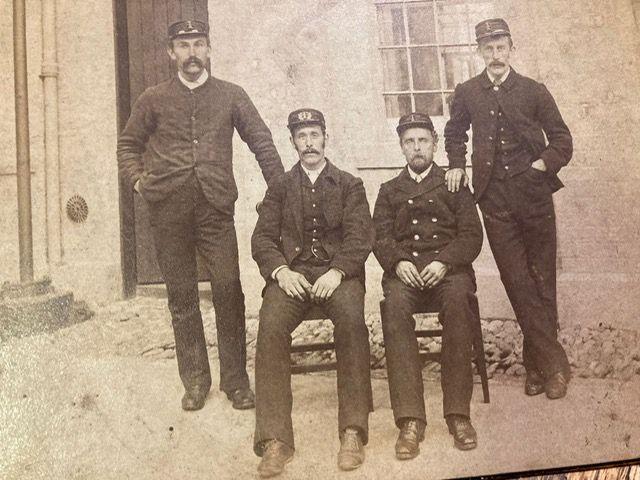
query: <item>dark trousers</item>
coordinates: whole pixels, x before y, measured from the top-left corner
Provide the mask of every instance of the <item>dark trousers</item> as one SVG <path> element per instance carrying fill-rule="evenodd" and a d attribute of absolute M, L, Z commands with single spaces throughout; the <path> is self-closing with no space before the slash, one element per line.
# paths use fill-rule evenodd
<path fill-rule="evenodd" d="M 556 297 L 556 233 L 555 216 L 552 194 L 544 173 L 531 168 L 516 176 L 499 179 L 493 177 L 479 202 L 489 243 L 509 299 L 523 334 L 523 362 L 527 371 L 536 370 L 548 377 L 559 371 L 569 373 L 570 368 L 565 351 L 557 339 L 558 321 Z"/>
<path fill-rule="evenodd" d="M 249 386 L 246 364 L 245 317 L 244 297 L 239 279 L 238 250 L 233 217 L 219 211 L 205 199 L 197 179 L 193 175 L 187 182 L 161 201 L 149 203 L 150 217 L 159 265 L 166 285 L 175 339 L 179 374 L 185 388 L 202 387 L 208 390 L 211 385 L 211 377 L 199 301 L 197 274 L 196 253 L 200 254 L 210 274 L 213 306 L 215 311 L 220 365 L 220 389 L 226 392 Z"/>
<path fill-rule="evenodd" d="M 264 440 L 277 439 L 294 448 L 294 438 L 291 414 L 293 401 L 291 386 L 290 358 L 291 334 L 300 323 L 304 314 L 313 304 L 288 297 L 276 282 L 270 281 L 265 290 L 260 314 L 255 367 L 256 409 L 256 428 L 254 440 L 254 452 L 261 456 Z M 368 419 L 372 396 L 369 363 L 369 333 L 364 321 L 364 287 L 359 279 L 345 279 L 322 306 L 334 325 L 334 339 L 337 362 L 338 424 L 340 436 L 346 427 L 356 427 L 362 434 L 365 445 L 368 438 Z M 327 267 L 304 267 L 299 269 L 312 284 Z"/>
<path fill-rule="evenodd" d="M 470 272 L 449 273 L 438 285 L 430 289 L 421 290 L 408 286 L 396 277 L 385 274 L 382 282 L 384 297 L 381 307 L 381 311 L 391 403 L 396 424 L 400 428 L 400 420 L 407 417 L 417 418 L 426 422 L 424 391 L 418 345 L 415 333 L 415 321 L 412 314 L 419 307 L 428 306 L 435 311 L 440 311 L 440 319 L 443 328 L 441 352 L 441 382 L 443 393 L 443 416 L 454 414 L 470 416 L 470 404 L 473 386 L 472 362 L 473 322 L 479 321 L 469 299 L 475 293 L 475 282 Z"/>

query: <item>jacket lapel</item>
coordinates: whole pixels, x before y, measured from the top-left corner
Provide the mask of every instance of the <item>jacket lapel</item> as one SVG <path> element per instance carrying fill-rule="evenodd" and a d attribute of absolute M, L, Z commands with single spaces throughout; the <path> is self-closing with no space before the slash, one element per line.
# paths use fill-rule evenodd
<path fill-rule="evenodd" d="M 342 214 L 342 208 L 341 189 L 339 183 L 339 177 L 337 169 L 334 165 L 327 160 L 327 164 L 324 171 L 321 175 L 323 183 L 323 208 L 326 221 L 330 227 L 334 227 L 341 222 Z"/>
<path fill-rule="evenodd" d="M 286 203 L 285 208 L 288 208 L 292 215 L 293 215 L 295 227 L 299 235 L 301 241 L 303 237 L 302 199 L 301 188 L 301 184 L 302 180 L 301 175 L 304 174 L 298 162 L 287 174 L 288 178 L 286 182 Z"/>

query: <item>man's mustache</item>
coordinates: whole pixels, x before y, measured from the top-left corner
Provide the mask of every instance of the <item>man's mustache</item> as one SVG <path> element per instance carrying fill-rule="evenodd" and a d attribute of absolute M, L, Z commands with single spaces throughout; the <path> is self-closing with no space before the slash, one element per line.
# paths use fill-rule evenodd
<path fill-rule="evenodd" d="M 497 67 L 502 67 L 506 65 L 502 62 L 496 61 L 494 61 L 490 63 L 491 68 L 492 67 L 496 66 Z"/>
<path fill-rule="evenodd" d="M 320 152 L 314 149 L 310 148 L 311 149 L 306 149 L 302 152 L 303 154 L 312 153 L 319 154 Z"/>
<path fill-rule="evenodd" d="M 201 68 L 204 68 L 204 65 L 202 61 L 198 58 L 194 56 L 191 56 L 183 62 L 183 66 L 187 66 L 192 63 L 196 65 Z"/>

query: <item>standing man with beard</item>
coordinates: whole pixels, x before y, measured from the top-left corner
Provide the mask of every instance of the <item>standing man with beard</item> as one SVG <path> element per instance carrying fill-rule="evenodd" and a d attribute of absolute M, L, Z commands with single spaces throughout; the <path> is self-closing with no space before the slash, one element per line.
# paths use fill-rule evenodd
<path fill-rule="evenodd" d="M 572 137 L 550 93 L 544 85 L 519 74 L 510 66 L 511 56 L 515 50 L 507 23 L 499 18 L 482 21 L 475 28 L 479 52 L 487 68 L 481 74 L 456 87 L 450 110 L 450 119 L 445 128 L 445 146 L 451 169 L 445 174 L 450 191 L 457 191 L 461 183 L 468 184 L 465 174 L 467 131 L 473 128 L 473 152 L 472 157 L 474 194 L 482 211 L 489 243 L 509 299 L 523 333 L 523 361 L 526 369 L 525 394 L 535 395 L 545 392 L 549 400 L 565 397 L 570 376 L 570 368 L 565 351 L 557 339 L 558 325 L 556 295 L 556 226 L 552 193 L 564 186 L 557 176 L 558 171 L 570 161 L 572 154 Z"/>
<path fill-rule="evenodd" d="M 364 316 L 364 264 L 371 250 L 374 238 L 374 230 L 362 181 L 332 164 L 324 155 L 327 137 L 324 116 L 319 110 L 305 108 L 291 112 L 287 120 L 292 142 L 300 161 L 289 171 L 270 184 L 259 212 L 259 218 L 252 237 L 252 253 L 266 282 L 260 314 L 256 351 L 256 428 L 254 450 L 262 459 L 257 469 L 262 478 L 278 475 L 293 457 L 294 447 L 290 361 L 291 334 L 314 303 L 322 305 L 324 311 L 333 322 L 337 367 L 338 411 L 338 431 L 341 444 L 338 456 L 338 466 L 343 470 L 354 470 L 363 464 L 368 434 L 368 417 L 372 401 L 369 365 L 369 341 Z"/>
<path fill-rule="evenodd" d="M 232 169 L 232 139 L 235 129 L 253 152 L 267 182 L 284 170 L 270 132 L 242 87 L 211 77 L 205 67 L 211 53 L 207 23 L 190 20 L 176 22 L 169 26 L 167 52 L 177 67 L 177 74 L 169 80 L 147 89 L 137 100 L 118 143 L 118 163 L 121 176 L 147 202 L 158 261 L 166 285 L 175 339 L 179 374 L 185 389 L 181 404 L 184 411 L 201 409 L 211 385 L 211 377 L 199 301 L 195 253 L 202 255 L 211 276 L 212 296 L 216 319 L 220 365 L 220 386 L 236 409 L 254 408 L 254 399 L 246 370 L 245 315 L 244 298 L 239 277 L 238 252 L 234 221 L 234 205 L 238 195 Z"/>
<path fill-rule="evenodd" d="M 384 271 L 382 282 L 384 301 L 380 304 L 391 401 L 396 426 L 400 429 L 395 448 L 396 457 L 401 460 L 415 458 L 419 452 L 419 444 L 424 438 L 426 418 L 422 375 L 413 314 L 419 306 L 438 309 L 442 325 L 441 378 L 443 394 L 443 413 L 456 448 L 463 450 L 474 449 L 477 444 L 477 436 L 470 419 L 470 404 L 473 386 L 472 361 L 473 326 L 478 323 L 475 279 L 472 264 L 482 246 L 482 228 L 472 195 L 466 187 L 452 194 L 446 189 L 444 170 L 433 163 L 438 137 L 428 114 L 416 112 L 401 117 L 397 129 L 407 166 L 397 177 L 381 185 L 373 215 L 376 232 L 374 253 Z"/>

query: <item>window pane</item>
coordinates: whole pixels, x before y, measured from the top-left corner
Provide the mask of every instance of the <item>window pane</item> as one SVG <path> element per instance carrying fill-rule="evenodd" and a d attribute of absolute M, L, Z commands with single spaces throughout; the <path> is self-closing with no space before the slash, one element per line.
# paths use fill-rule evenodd
<path fill-rule="evenodd" d="M 406 49 L 388 49 L 381 52 L 383 66 L 384 84 L 384 91 L 404 91 L 409 90 L 408 66 Z"/>
<path fill-rule="evenodd" d="M 438 93 L 439 94 L 416 94 L 415 97 L 416 111 L 425 112 L 432 116 L 443 116 L 443 110 L 442 95 Z"/>
<path fill-rule="evenodd" d="M 411 44 L 436 43 L 435 30 L 433 8 L 432 3 L 419 3 L 407 4 L 407 9 L 409 33 L 409 39 Z"/>
<path fill-rule="evenodd" d="M 434 47 L 420 47 L 411 49 L 411 54 L 413 81 L 414 90 L 436 90 L 440 89 L 439 65 L 437 55 L 437 49 Z"/>
<path fill-rule="evenodd" d="M 412 109 L 411 102 L 411 97 L 407 94 L 402 95 L 384 95 L 385 101 L 386 114 L 387 118 L 397 118 L 401 116 L 406 114 L 411 113 Z"/>
<path fill-rule="evenodd" d="M 377 17 L 379 33 L 380 44 L 384 46 L 387 45 L 404 45 L 406 36 L 405 34 L 402 5 L 379 5 L 377 8 Z"/>
<path fill-rule="evenodd" d="M 470 40 L 465 1 L 459 0 L 451 0 L 438 5 L 438 18 L 439 40 L 439 44 L 468 44 Z"/>
<path fill-rule="evenodd" d="M 469 47 L 442 47 L 441 52 L 444 64 L 446 81 L 445 89 L 454 89 L 456 85 L 467 80 L 476 74 L 477 68 L 475 64 L 477 60 L 481 61 L 477 54 Z"/>

